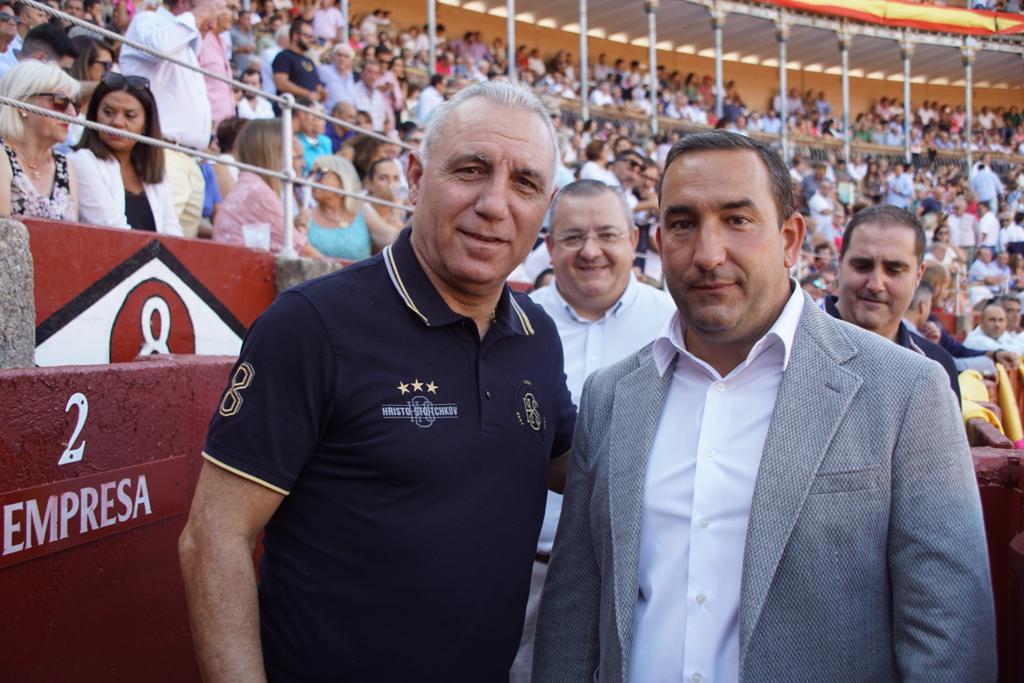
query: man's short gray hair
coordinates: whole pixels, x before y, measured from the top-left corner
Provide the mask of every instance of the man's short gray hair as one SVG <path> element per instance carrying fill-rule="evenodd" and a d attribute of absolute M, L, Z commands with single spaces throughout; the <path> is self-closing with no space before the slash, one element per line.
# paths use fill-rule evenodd
<path fill-rule="evenodd" d="M 437 107 L 431 115 L 426 127 L 420 153 L 421 162 L 426 168 L 430 149 L 438 137 L 443 134 L 449 120 L 462 104 L 471 99 L 480 98 L 505 108 L 518 109 L 536 114 L 544 123 L 548 136 L 552 158 L 549 182 L 553 183 L 559 153 L 556 133 L 548 110 L 538 97 L 524 86 L 502 81 L 486 81 L 461 90 L 449 100 Z"/>
<path fill-rule="evenodd" d="M 549 233 L 553 235 L 555 218 L 558 208 L 564 198 L 592 198 L 607 193 L 613 194 L 619 201 L 630 232 L 636 228 L 633 214 L 621 189 L 596 180 L 588 179 L 582 179 L 566 185 L 556 195 L 550 208 L 550 218 Z"/>

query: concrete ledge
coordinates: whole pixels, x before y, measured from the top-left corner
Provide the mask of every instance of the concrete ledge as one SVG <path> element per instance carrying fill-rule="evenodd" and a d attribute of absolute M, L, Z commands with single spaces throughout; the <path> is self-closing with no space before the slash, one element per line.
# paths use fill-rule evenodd
<path fill-rule="evenodd" d="M 34 366 L 35 334 L 34 268 L 29 245 L 28 232 L 24 224 L 10 219 L 0 219 L 0 290 L 3 294 L 0 298 L 0 368 L 25 368 Z"/>
<path fill-rule="evenodd" d="M 348 262 L 317 260 L 306 258 L 290 258 L 282 256 L 277 256 L 275 265 L 277 294 L 301 283 L 331 273 L 345 266 Z"/>

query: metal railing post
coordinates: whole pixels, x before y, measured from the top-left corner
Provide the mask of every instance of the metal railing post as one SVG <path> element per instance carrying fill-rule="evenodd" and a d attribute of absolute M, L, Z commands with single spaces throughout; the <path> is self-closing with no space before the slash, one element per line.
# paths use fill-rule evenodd
<path fill-rule="evenodd" d="M 587 0 L 579 0 L 580 55 L 579 65 L 580 69 L 580 92 L 581 116 L 584 121 L 589 120 L 589 57 L 588 32 L 588 15 Z"/>
<path fill-rule="evenodd" d="M 284 102 L 281 119 L 282 143 L 282 161 L 285 178 L 282 184 L 282 196 L 284 227 L 283 245 L 280 254 L 286 257 L 293 257 L 297 256 L 294 246 L 294 183 L 295 173 L 292 163 L 294 139 L 292 121 L 294 98 L 291 94 L 287 93 L 283 96 Z"/>
<path fill-rule="evenodd" d="M 780 136 L 781 155 L 784 161 L 788 163 L 789 159 L 788 146 L 788 124 L 787 97 L 787 72 L 786 68 L 787 52 L 786 48 L 789 34 L 789 27 L 780 12 L 780 18 L 776 23 L 777 30 L 776 34 L 778 45 L 779 77 L 779 110 L 777 114 L 781 119 Z"/>
<path fill-rule="evenodd" d="M 656 35 L 656 17 L 659 0 L 645 0 L 645 7 L 648 23 L 648 63 L 649 89 L 648 98 L 651 106 L 650 125 L 652 135 L 658 135 L 658 109 Z"/>

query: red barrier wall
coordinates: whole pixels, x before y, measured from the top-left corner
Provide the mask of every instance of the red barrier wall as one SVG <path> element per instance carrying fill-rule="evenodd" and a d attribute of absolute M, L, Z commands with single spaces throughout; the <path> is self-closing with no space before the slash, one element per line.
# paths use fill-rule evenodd
<path fill-rule="evenodd" d="M 149 233 L 33 219 L 27 219 L 35 278 L 37 364 L 51 366 L 74 364 L 124 362 L 149 353 L 236 355 L 247 328 L 275 298 L 275 257 L 267 252 L 208 241 L 170 237 Z"/>
<path fill-rule="evenodd" d="M 1020 451 L 994 448 L 971 448 L 983 509 L 992 574 L 996 611 L 999 663 L 999 682 L 1004 683 L 1016 683 L 1020 680 L 1017 675 L 1024 634 L 1024 626 L 1015 615 L 1014 592 L 1011 565 L 1010 543 L 1019 532 L 1024 531 L 1024 474 L 1021 470 Z"/>
<path fill-rule="evenodd" d="M 198 681 L 176 549 L 201 464 L 200 452 L 209 419 L 218 402 L 234 358 L 190 356 L 110 365 L 0 371 L 0 523 L 0 595 L 4 596 L 0 635 L 4 654 L 1 678 L 11 681 Z"/>

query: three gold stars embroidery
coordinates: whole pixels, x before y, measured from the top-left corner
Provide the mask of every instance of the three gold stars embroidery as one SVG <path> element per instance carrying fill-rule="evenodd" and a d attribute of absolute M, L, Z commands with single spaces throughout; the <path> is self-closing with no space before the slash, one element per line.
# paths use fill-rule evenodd
<path fill-rule="evenodd" d="M 426 392 L 436 395 L 439 388 L 432 380 L 424 384 L 417 378 L 409 382 L 400 382 L 396 387 L 402 395 L 410 393 L 423 392 L 425 387 Z"/>

